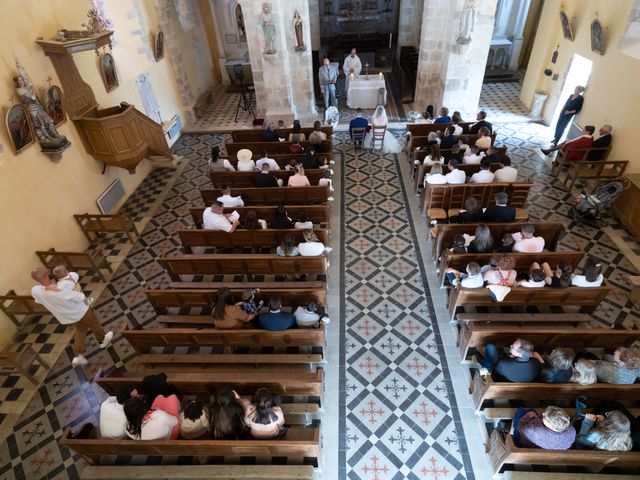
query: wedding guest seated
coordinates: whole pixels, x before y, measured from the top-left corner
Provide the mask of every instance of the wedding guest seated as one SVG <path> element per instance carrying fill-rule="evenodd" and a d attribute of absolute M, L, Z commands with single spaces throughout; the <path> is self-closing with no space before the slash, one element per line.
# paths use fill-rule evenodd
<path fill-rule="evenodd" d="M 256 295 L 259 295 L 260 290 L 255 288 L 253 289 L 246 289 L 242 291 L 241 297 L 241 301 L 236 303 L 245 313 L 249 314 L 253 314 L 260 311 L 264 304 L 263 300 L 256 301 Z"/>
<path fill-rule="evenodd" d="M 629 419 L 620 411 L 615 410 L 608 412 L 606 416 L 589 413 L 585 415 L 578 435 L 576 439 L 576 445 L 581 448 L 611 451 L 630 451 L 633 446 L 631 436 L 631 427 Z"/>
<path fill-rule="evenodd" d="M 528 288 L 541 288 L 546 286 L 545 277 L 546 279 L 545 273 L 541 269 L 537 268 L 530 268 L 527 279 L 522 279 L 517 282 L 517 286 Z"/>
<path fill-rule="evenodd" d="M 590 385 L 597 382 L 596 365 L 594 361 L 588 359 L 580 358 L 573 365 L 573 373 L 570 379 L 570 383 L 577 383 L 581 385 Z"/>
<path fill-rule="evenodd" d="M 261 141 L 266 142 L 272 141 L 276 142 L 280 140 L 280 138 L 274 131 L 274 127 L 273 122 L 267 122 L 264 129 L 261 134 Z"/>
<path fill-rule="evenodd" d="M 315 169 L 319 168 L 324 165 L 326 158 L 323 160 L 319 156 L 315 154 L 315 148 L 311 147 L 301 161 L 301 164 L 305 170 L 308 169 Z"/>
<path fill-rule="evenodd" d="M 459 137 L 463 132 L 463 128 L 458 124 L 463 122 L 462 121 L 459 111 L 458 113 L 457 111 L 452 114 L 451 119 L 451 125 L 454 129 L 454 135 Z"/>
<path fill-rule="evenodd" d="M 214 326 L 218 329 L 240 329 L 248 325 L 258 314 L 258 312 L 251 314 L 244 312 L 241 307 L 237 304 L 228 288 L 224 287 L 217 290 L 216 303 L 212 315 Z"/>
<path fill-rule="evenodd" d="M 316 328 L 319 326 L 320 318 L 320 314 L 317 313 L 318 307 L 316 300 L 310 299 L 305 306 L 298 306 L 294 313 L 293 313 L 297 326 L 301 328 Z"/>
<path fill-rule="evenodd" d="M 238 220 L 231 221 L 230 218 L 232 214 L 224 214 L 224 206 L 220 201 L 216 201 L 211 206 L 206 208 L 203 213 L 203 229 L 210 230 L 216 230 L 231 233 L 235 231 L 239 224 Z"/>
<path fill-rule="evenodd" d="M 300 254 L 298 248 L 295 244 L 295 240 L 292 234 L 286 234 L 282 239 L 280 244 L 275 251 L 278 256 L 299 256 Z"/>
<path fill-rule="evenodd" d="M 496 253 L 512 253 L 513 251 L 514 240 L 512 234 L 506 233 L 503 236 L 502 240 L 502 244 L 496 248 Z"/>
<path fill-rule="evenodd" d="M 195 400 L 187 402 L 184 409 L 180 414 L 179 418 L 180 426 L 180 436 L 184 439 L 197 439 L 210 432 L 210 422 L 208 408 Z"/>
<path fill-rule="evenodd" d="M 306 136 L 301 130 L 301 125 L 299 121 L 294 121 L 293 127 L 292 129 L 292 133 L 289 134 L 288 141 L 291 143 L 298 143 L 306 140 Z"/>
<path fill-rule="evenodd" d="M 494 246 L 494 242 L 489 228 L 486 224 L 481 224 L 476 227 L 475 231 L 474 238 L 467 247 L 467 253 L 489 253 L 493 252 Z"/>
<path fill-rule="evenodd" d="M 313 229 L 313 225 L 314 226 L 312 221 L 308 220 L 306 213 L 304 209 L 302 209 L 299 213 L 298 218 L 294 225 L 295 230 L 296 229 Z"/>
<path fill-rule="evenodd" d="M 290 217 L 289 217 L 286 209 L 283 205 L 279 205 L 276 210 L 274 219 L 269 223 L 269 228 L 274 229 L 289 229 L 293 228 L 294 224 Z"/>
<path fill-rule="evenodd" d="M 126 432 L 127 436 L 135 440 L 174 440 L 178 438 L 180 433 L 180 428 L 178 418 L 180 411 L 180 403 L 176 395 L 171 395 L 167 397 L 160 395 L 154 401 L 150 408 L 149 408 L 143 396 L 132 397 L 126 400 L 123 407 L 127 419 Z"/>
<path fill-rule="evenodd" d="M 470 147 L 471 154 L 463 156 L 463 164 L 481 164 L 482 160 L 485 156 L 485 152 L 480 152 L 478 147 L 479 146 L 475 145 Z"/>
<path fill-rule="evenodd" d="M 478 134 L 479 130 L 484 127 L 488 129 L 490 135 L 492 132 L 492 124 L 486 120 L 486 111 L 479 111 L 476 117 L 477 123 L 470 126 L 469 133 L 472 134 Z"/>
<path fill-rule="evenodd" d="M 299 154 L 304 152 L 304 148 L 300 145 L 299 141 L 294 137 L 294 141 L 289 144 L 287 151 L 291 154 Z"/>
<path fill-rule="evenodd" d="M 456 158 L 450 160 L 448 165 L 449 173 L 445 174 L 447 184 L 464 184 L 466 179 L 466 175 L 464 171 L 458 169 L 459 164 Z"/>
<path fill-rule="evenodd" d="M 451 118 L 449 115 L 449 109 L 446 107 L 441 107 L 438 114 L 437 118 L 435 119 L 433 123 L 438 124 L 447 124 L 451 123 Z"/>
<path fill-rule="evenodd" d="M 236 208 L 244 206 L 244 202 L 241 196 L 235 196 L 235 197 L 231 195 L 231 187 L 228 185 L 222 185 L 221 190 L 222 195 L 216 199 L 217 201 L 222 203 L 225 208 Z"/>
<path fill-rule="evenodd" d="M 423 165 L 427 166 L 431 166 L 436 163 L 440 163 L 440 164 L 444 163 L 444 158 L 441 154 L 439 145 L 435 142 L 430 148 L 430 154 L 426 156 L 423 161 Z M 435 132 L 430 132 L 433 133 Z"/>
<path fill-rule="evenodd" d="M 464 157 L 470 156 L 472 153 L 471 148 L 472 148 L 469 144 L 469 138 L 466 136 L 461 136 L 463 137 L 459 137 L 459 144 L 458 142 L 460 154 Z"/>
<path fill-rule="evenodd" d="M 546 155 L 548 155 L 554 151 L 559 150 L 566 151 L 567 148 L 576 149 L 583 149 L 590 148 L 593 143 L 593 135 L 595 131 L 595 127 L 587 124 L 581 132 L 581 134 L 578 138 L 560 143 L 555 147 L 548 149 L 540 149 Z M 566 153 L 565 161 L 572 161 L 581 160 L 583 156 L 582 152 L 578 151 Z M 552 163 L 557 166 L 557 159 Z"/>
<path fill-rule="evenodd" d="M 464 235 L 456 235 L 452 241 L 452 245 L 449 249 L 450 252 L 454 254 L 463 254 L 467 253 L 466 244 L 466 239 Z"/>
<path fill-rule="evenodd" d="M 534 345 L 526 339 L 517 338 L 510 347 L 508 355 L 505 357 L 495 345 L 489 343 L 485 347 L 485 354 L 482 363 L 482 367 L 491 374 L 495 382 L 510 382 L 525 383 L 537 381 L 541 367 L 540 362 L 531 356 L 534 351 Z"/>
<path fill-rule="evenodd" d="M 447 179 L 445 175 L 443 175 L 443 166 L 439 163 L 434 163 L 431 167 L 430 171 L 426 174 L 424 180 L 423 185 L 425 188 L 427 184 L 447 184 Z"/>
<path fill-rule="evenodd" d="M 455 129 L 452 125 L 446 128 L 444 136 L 440 143 L 440 149 L 451 149 L 454 145 L 458 145 L 458 137 L 454 135 Z"/>
<path fill-rule="evenodd" d="M 298 249 L 301 256 L 320 256 L 333 250 L 329 247 L 326 247 L 323 243 L 319 241 L 316 235 L 312 229 L 305 229 L 303 233 L 304 242 L 298 243 Z"/>
<path fill-rule="evenodd" d="M 323 175 L 322 178 L 320 178 L 318 182 L 318 186 L 328 186 L 330 191 L 333 193 L 334 189 L 332 185 L 332 171 L 328 169 L 327 169 L 323 171 Z"/>
<path fill-rule="evenodd" d="M 630 434 L 632 442 L 632 451 L 640 451 L 640 416 L 636 417 L 623 405 L 618 401 L 605 400 L 594 407 L 592 413 L 597 417 L 607 417 L 611 411 L 617 411 L 626 416 L 630 424 Z"/>
<path fill-rule="evenodd" d="M 640 375 L 640 353 L 633 349 L 626 347 L 620 347 L 615 350 L 614 355 L 605 355 L 602 360 L 596 361 L 596 374 L 599 382 L 614 384 L 634 384 Z"/>
<path fill-rule="evenodd" d="M 480 265 L 475 262 L 469 262 L 466 267 L 466 273 L 462 273 L 452 268 L 447 269 L 445 273 L 446 278 L 452 286 L 457 288 L 459 286 L 466 288 L 480 288 L 484 286 L 484 280 L 481 271 Z"/>
<path fill-rule="evenodd" d="M 295 168 L 295 174 L 290 176 L 288 180 L 288 187 L 304 187 L 311 186 L 308 177 L 304 174 L 304 169 L 301 164 L 297 164 Z"/>
<path fill-rule="evenodd" d="M 426 150 L 431 149 L 432 145 L 437 145 L 439 146 L 441 140 L 440 139 L 437 133 L 433 131 L 428 133 L 427 138 L 427 139 L 421 146 L 417 147 L 417 150 Z"/>
<path fill-rule="evenodd" d="M 445 156 L 445 164 L 449 164 L 451 161 L 456 160 L 458 163 L 458 165 L 462 164 L 463 160 L 462 159 L 463 155 L 458 144 L 454 144 L 451 148 L 449 154 L 448 152 Z"/>
<path fill-rule="evenodd" d="M 515 263 L 515 259 L 509 255 L 501 255 L 497 261 L 497 269 L 488 270 L 484 272 L 484 280 L 490 285 L 496 285 L 508 287 L 515 285 L 516 281 L 517 273 L 514 269 Z"/>
<path fill-rule="evenodd" d="M 267 228 L 267 224 L 265 220 L 259 219 L 256 210 L 249 210 L 244 216 L 241 222 L 241 228 L 251 230 L 259 230 Z"/>
<path fill-rule="evenodd" d="M 548 450 L 566 450 L 570 448 L 574 442 L 576 437 L 576 429 L 572 426 L 570 416 L 562 409 L 556 406 L 551 405 L 546 407 L 542 415 L 533 409 L 528 409 L 521 407 L 517 410 L 513 420 L 513 436 L 518 446 L 525 448 L 532 448 L 536 447 Z"/>
<path fill-rule="evenodd" d="M 491 170 L 491 163 L 486 161 L 483 159 L 480 163 L 480 171 L 473 174 L 470 179 L 469 183 L 490 183 L 494 181 L 495 175 Z"/>
<path fill-rule="evenodd" d="M 496 158 L 499 164 L 500 162 L 501 168 L 496 170 L 494 180 L 496 182 L 508 183 L 512 183 L 517 181 L 517 174 L 518 170 L 511 166 L 511 159 L 506 155 L 502 155 Z"/>
<path fill-rule="evenodd" d="M 279 405 L 279 399 L 275 398 L 267 388 L 260 388 L 250 401 L 241 397 L 234 391 L 235 400 L 242 409 L 244 413 L 244 423 L 248 429 L 251 436 L 255 439 L 271 439 L 278 438 L 284 435 L 287 430 L 284 426 L 285 420 L 281 407 Z"/>
<path fill-rule="evenodd" d="M 480 148 L 478 149 L 485 150 L 489 149 L 492 145 L 492 140 L 490 136 L 491 134 L 489 130 L 485 127 L 481 127 L 478 132 L 479 137 L 474 144 Z"/>
<path fill-rule="evenodd" d="M 210 426 L 211 436 L 213 440 L 236 440 L 244 437 L 247 431 L 244 421 L 244 412 L 241 406 L 236 402 L 233 390 L 229 386 L 224 386 L 219 389 L 214 396 L 213 401 L 209 408 L 211 420 Z"/>
<path fill-rule="evenodd" d="M 478 223 L 483 221 L 483 213 L 479 203 L 475 197 L 469 197 L 465 200 L 464 207 L 466 208 L 457 215 L 453 216 L 449 219 L 450 223 Z"/>
<path fill-rule="evenodd" d="M 611 136 L 612 129 L 611 125 L 605 124 L 599 130 L 599 138 L 594 140 L 591 146 L 593 148 L 603 148 L 607 147 L 611 144 L 612 138 L 612 134 Z M 599 161 L 603 159 L 605 152 L 603 151 L 593 151 L 588 153 L 586 160 L 591 161 Z"/>
<path fill-rule="evenodd" d="M 116 396 L 109 396 L 101 403 L 99 421 L 100 431 L 102 438 L 115 439 L 123 439 L 126 435 L 127 418 L 124 412 L 123 404 L 131 397 L 131 393 L 134 387 L 130 385 L 121 388 L 118 392 Z"/>
<path fill-rule="evenodd" d="M 263 188 L 270 187 L 276 187 L 280 186 L 277 178 L 270 171 L 270 165 L 267 163 L 263 163 L 261 167 L 261 172 L 253 176 L 253 183 L 255 187 Z"/>
<path fill-rule="evenodd" d="M 272 295 L 269 301 L 269 309 L 268 313 L 261 313 L 258 318 L 259 328 L 270 331 L 280 331 L 295 327 L 296 323 L 293 314 L 284 312 L 281 311 L 281 297 L 278 295 Z"/>
<path fill-rule="evenodd" d="M 539 253 L 544 250 L 545 240 L 543 237 L 538 237 L 534 236 L 535 230 L 535 225 L 528 223 L 521 226 L 521 232 L 517 232 L 513 234 L 514 243 L 513 248 L 513 252 L 528 253 Z"/>
<path fill-rule="evenodd" d="M 322 126 L 320 121 L 314 121 L 314 130 L 309 135 L 309 142 L 317 152 L 323 152 L 324 148 L 322 142 L 327 140 L 327 135 L 321 130 Z"/>
<path fill-rule="evenodd" d="M 236 154 L 238 162 L 237 163 L 237 172 L 245 172 L 256 171 L 256 165 L 252 158 L 253 155 L 250 149 L 241 149 Z"/>
<path fill-rule="evenodd" d="M 604 278 L 602 274 L 602 265 L 592 258 L 588 258 L 583 271 L 584 275 L 573 275 L 570 283 L 574 286 L 585 287 L 596 287 L 602 285 Z"/>
<path fill-rule="evenodd" d="M 552 270 L 550 266 L 546 261 L 541 266 L 536 263 L 534 268 L 541 268 L 545 274 L 545 283 L 552 288 L 565 288 L 571 285 L 572 271 L 572 265 L 562 259 L 555 270 Z"/>
<path fill-rule="evenodd" d="M 261 152 L 260 156 L 261 158 L 256 161 L 256 171 L 263 171 L 263 164 L 269 164 L 269 170 L 274 171 L 280 170 L 278 163 L 273 159 L 268 157 L 267 152 Z"/>
<path fill-rule="evenodd" d="M 219 172 L 224 171 L 235 171 L 235 169 L 226 158 L 221 161 L 219 157 L 220 149 L 217 145 L 211 148 L 211 157 L 208 161 L 208 167 L 209 173 Z"/>
<path fill-rule="evenodd" d="M 540 378 L 544 383 L 568 383 L 573 375 L 573 370 L 572 365 L 574 356 L 573 352 L 567 349 L 559 348 L 555 348 L 550 355 L 544 357 L 534 351 L 534 356 L 541 362 L 542 368 Z"/>
<path fill-rule="evenodd" d="M 504 192 L 498 192 L 495 196 L 495 205 L 487 207 L 484 212 L 484 220 L 489 223 L 496 222 L 513 222 L 516 214 L 516 209 L 513 207 L 507 206 L 508 198 L 508 194 Z"/>

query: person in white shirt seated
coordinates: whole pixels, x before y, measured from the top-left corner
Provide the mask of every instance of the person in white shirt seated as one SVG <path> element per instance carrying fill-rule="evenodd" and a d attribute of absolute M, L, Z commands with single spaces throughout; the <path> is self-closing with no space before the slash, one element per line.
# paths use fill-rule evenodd
<path fill-rule="evenodd" d="M 435 164 L 433 163 L 437 163 L 444 164 L 444 157 L 441 155 L 439 145 L 437 144 L 433 144 L 430 149 L 430 154 L 426 156 L 423 161 L 423 166 L 429 166 Z"/>
<path fill-rule="evenodd" d="M 479 137 L 474 144 L 484 151 L 490 148 L 492 144 L 492 140 L 490 136 L 490 131 L 485 127 L 481 127 L 478 133 Z"/>
<path fill-rule="evenodd" d="M 180 432 L 178 417 L 180 409 L 180 402 L 174 394 L 167 397 L 160 395 L 154 401 L 150 408 L 149 408 L 143 396 L 131 397 L 124 404 L 124 410 L 127 420 L 126 431 L 126 435 L 135 440 L 161 440 L 178 439 Z"/>
<path fill-rule="evenodd" d="M 470 183 L 490 183 L 494 181 L 495 174 L 491 171 L 491 163 L 483 160 L 480 164 L 480 171 L 473 174 L 470 179 Z"/>
<path fill-rule="evenodd" d="M 253 155 L 250 149 L 242 149 L 237 152 L 237 171 L 240 172 L 252 171 L 250 172 L 256 171 L 256 165 L 252 158 Z"/>
<path fill-rule="evenodd" d="M 541 288 L 545 287 L 546 283 L 546 275 L 536 262 L 534 263 L 530 269 L 529 274 L 527 279 L 523 279 L 517 282 L 517 286 L 528 288 Z M 533 268 L 537 266 L 539 268 Z"/>
<path fill-rule="evenodd" d="M 589 258 L 583 270 L 584 275 L 573 275 L 571 281 L 571 285 L 581 287 L 594 287 L 601 286 L 604 280 L 601 264 L 590 258 Z"/>
<path fill-rule="evenodd" d="M 482 274 L 480 265 L 475 262 L 469 262 L 466 267 L 466 275 L 454 269 L 450 268 L 445 271 L 445 276 L 451 285 L 457 288 L 459 286 L 465 288 L 480 288 L 484 286 L 484 279 Z"/>
<path fill-rule="evenodd" d="M 521 228 L 521 232 L 517 232 L 512 235 L 514 240 L 513 252 L 526 253 L 539 253 L 544 250 L 545 240 L 543 237 L 534 237 L 535 229 L 534 224 L 526 223 Z"/>
<path fill-rule="evenodd" d="M 469 144 L 469 140 L 467 136 L 462 136 L 464 137 L 460 137 L 458 145 L 459 145 L 459 151 L 463 156 L 467 156 L 471 155 L 471 148 Z"/>
<path fill-rule="evenodd" d="M 485 152 L 480 152 L 478 146 L 470 147 L 471 154 L 463 156 L 463 164 L 481 164 L 482 160 L 485 156 Z"/>
<path fill-rule="evenodd" d="M 329 247 L 325 247 L 323 243 L 319 241 L 314 231 L 310 229 L 305 229 L 303 233 L 304 242 L 299 243 L 298 248 L 300 256 L 320 256 L 333 250 Z"/>
<path fill-rule="evenodd" d="M 425 175 L 424 180 L 423 186 L 425 187 L 429 184 L 447 184 L 447 179 L 443 173 L 443 169 L 442 164 L 438 163 L 434 163 L 431 167 L 430 171 Z"/>
<path fill-rule="evenodd" d="M 262 171 L 262 165 L 265 163 L 269 165 L 269 169 L 272 171 L 280 170 L 278 163 L 273 159 L 268 157 L 268 155 L 265 151 L 260 154 L 261 158 L 256 162 L 256 169 L 258 172 Z"/>
<path fill-rule="evenodd" d="M 318 328 L 320 321 L 321 316 L 317 312 L 318 306 L 316 300 L 309 300 L 304 308 L 302 305 L 297 307 L 293 314 L 296 321 L 297 326 L 301 328 Z M 326 321 L 323 323 L 327 323 Z"/>
<path fill-rule="evenodd" d="M 507 155 L 504 155 L 498 159 L 502 167 L 495 172 L 495 182 L 511 183 L 516 182 L 517 178 L 517 169 L 511 166 L 511 159 Z"/>
<path fill-rule="evenodd" d="M 463 131 L 463 129 L 459 124 L 462 120 L 458 112 L 454 112 L 452 115 L 451 120 L 452 125 L 450 126 L 454 127 L 454 136 L 458 136 L 462 135 Z"/>
<path fill-rule="evenodd" d="M 304 209 L 303 209 L 299 212 L 297 221 L 294 224 L 294 228 L 297 229 L 313 229 L 314 226 L 312 221 L 308 220 L 306 213 Z"/>
<path fill-rule="evenodd" d="M 110 396 L 101 404 L 99 421 L 101 437 L 111 439 L 121 439 L 126 437 L 126 430 L 127 418 L 124 412 L 123 404 L 131 397 L 131 394 L 134 389 L 134 385 L 128 385 L 121 388 L 118 392 L 116 396 Z"/>
<path fill-rule="evenodd" d="M 464 184 L 466 180 L 466 176 L 465 172 L 458 169 L 458 159 L 451 159 L 448 164 L 449 172 L 445 175 L 447 184 Z"/>
<path fill-rule="evenodd" d="M 220 148 L 217 146 L 213 146 L 211 153 L 211 157 L 208 161 L 208 168 L 210 173 L 225 171 L 235 171 L 235 168 L 231 164 L 226 158 L 221 161 L 219 160 Z"/>
<path fill-rule="evenodd" d="M 210 424 L 208 408 L 196 400 L 192 400 L 186 404 L 185 409 L 179 414 L 180 430 L 180 436 L 184 439 L 197 439 L 210 432 Z"/>
<path fill-rule="evenodd" d="M 217 230 L 229 233 L 235 231 L 239 224 L 239 219 L 231 222 L 229 218 L 232 214 L 223 214 L 224 208 L 223 203 L 217 201 L 203 211 L 203 229 L 208 230 Z"/>
<path fill-rule="evenodd" d="M 235 197 L 231 195 L 231 188 L 227 185 L 223 185 L 221 189 L 222 196 L 218 197 L 217 200 L 223 204 L 224 208 L 236 208 L 244 206 L 244 202 L 240 195 Z"/>

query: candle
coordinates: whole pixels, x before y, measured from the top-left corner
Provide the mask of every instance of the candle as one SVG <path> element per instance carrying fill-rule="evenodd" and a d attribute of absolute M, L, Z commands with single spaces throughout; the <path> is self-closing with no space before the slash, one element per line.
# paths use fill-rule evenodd
<path fill-rule="evenodd" d="M 383 73 L 381 72 L 379 72 L 379 79 L 382 80 L 383 78 Z"/>
<path fill-rule="evenodd" d="M 354 80 L 354 75 L 352 72 L 350 75 L 350 80 Z"/>

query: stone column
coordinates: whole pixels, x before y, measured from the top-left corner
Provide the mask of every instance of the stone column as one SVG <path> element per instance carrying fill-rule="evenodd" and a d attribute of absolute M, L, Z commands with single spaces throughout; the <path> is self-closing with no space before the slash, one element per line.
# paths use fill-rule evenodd
<path fill-rule="evenodd" d="M 513 70 L 517 70 L 519 61 L 520 54 L 524 40 L 523 33 L 530 7 L 531 0 L 521 0 L 519 7 L 515 25 L 514 28 L 512 41 L 513 43 L 509 65 L 509 69 Z"/>
<path fill-rule="evenodd" d="M 311 49 L 316 51 L 320 50 L 321 43 L 320 26 L 320 13 L 321 9 L 320 0 L 309 0 L 308 4 L 309 12 L 309 18 L 311 38 Z"/>
<path fill-rule="evenodd" d="M 399 11 L 398 48 L 398 55 L 402 46 L 414 46 L 418 49 L 420 42 L 420 36 L 422 24 L 422 17 L 424 0 L 398 0 L 400 3 Z"/>

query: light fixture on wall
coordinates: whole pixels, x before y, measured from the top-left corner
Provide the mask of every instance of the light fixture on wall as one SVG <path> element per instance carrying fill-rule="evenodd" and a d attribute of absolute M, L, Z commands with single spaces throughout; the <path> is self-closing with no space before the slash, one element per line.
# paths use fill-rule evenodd
<path fill-rule="evenodd" d="M 559 47 L 559 43 L 556 47 L 555 51 L 552 53 L 551 62 L 552 64 L 556 64 L 558 56 Z"/>

